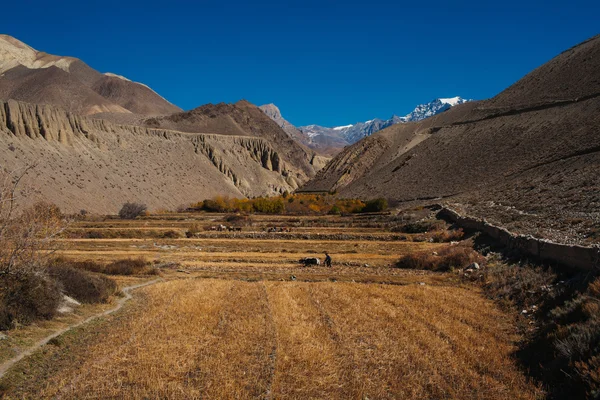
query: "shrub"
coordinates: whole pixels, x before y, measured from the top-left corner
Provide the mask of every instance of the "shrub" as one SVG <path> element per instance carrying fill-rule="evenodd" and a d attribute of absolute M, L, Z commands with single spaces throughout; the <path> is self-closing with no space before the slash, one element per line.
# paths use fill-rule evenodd
<path fill-rule="evenodd" d="M 50 276 L 57 280 L 62 286 L 65 294 L 83 303 L 102 303 L 107 302 L 110 296 L 116 293 L 117 286 L 114 280 L 102 275 L 96 275 L 81 269 L 74 268 L 68 265 L 61 264 L 51 266 L 49 271 Z"/>
<path fill-rule="evenodd" d="M 126 202 L 122 207 L 118 214 L 121 219 L 134 219 L 143 214 L 147 211 L 147 205 L 140 203 L 134 203 Z"/>
<path fill-rule="evenodd" d="M 201 225 L 197 223 L 192 223 L 186 232 L 186 237 L 189 238 L 196 236 L 199 232 L 200 233 L 203 229 Z"/>
<path fill-rule="evenodd" d="M 0 330 L 6 330 L 12 328 L 16 324 L 28 324 L 38 319 L 49 319 L 53 317 L 62 298 L 59 284 L 44 273 L 40 271 L 30 270 L 25 270 L 18 273 L 0 274 Z"/>
<path fill-rule="evenodd" d="M 433 242 L 440 243 L 446 242 L 459 241 L 463 239 L 464 235 L 462 228 L 454 230 L 442 230 L 433 232 L 431 238 Z"/>
<path fill-rule="evenodd" d="M 102 264 L 92 260 L 80 261 L 70 261 L 62 258 L 58 258 L 53 261 L 53 265 L 65 265 L 74 268 L 97 273 L 101 273 L 111 275 L 153 275 L 157 273 L 156 269 L 150 267 L 148 262 L 143 257 L 133 259 L 124 259 L 115 261 L 108 264 Z"/>
<path fill-rule="evenodd" d="M 272 214 L 276 214 L 283 213 L 284 209 L 285 209 L 283 200 L 280 198 L 259 198 L 254 200 L 253 207 L 256 212 Z"/>
<path fill-rule="evenodd" d="M 235 225 L 242 225 L 246 226 L 251 224 L 252 223 L 252 219 L 249 215 L 245 214 L 234 214 L 232 215 L 228 215 L 225 219 L 226 222 L 231 223 Z"/>
<path fill-rule="evenodd" d="M 370 200 L 366 202 L 364 208 L 360 211 L 363 212 L 380 212 L 385 211 L 388 207 L 388 203 L 386 199 L 384 198 L 379 198 L 371 200 Z"/>
<path fill-rule="evenodd" d="M 181 234 L 179 231 L 173 230 L 167 230 L 169 231 L 162 232 L 160 236 L 162 238 L 170 239 L 174 239 L 181 238 Z"/>
<path fill-rule="evenodd" d="M 126 259 L 118 260 L 106 265 L 103 272 L 110 275 L 128 275 L 151 274 L 156 274 L 156 270 L 149 268 L 148 262 L 144 258 L 140 257 L 135 259 Z"/>
<path fill-rule="evenodd" d="M 420 269 L 444 272 L 449 271 L 455 268 L 463 268 L 474 262 L 482 263 L 485 262 L 485 258 L 473 249 L 469 243 L 462 243 L 461 245 L 449 246 L 441 250 L 436 254 L 430 251 L 410 253 L 404 256 L 397 262 L 396 267 L 406 269 Z"/>
<path fill-rule="evenodd" d="M 341 214 L 341 210 L 339 206 L 335 205 L 330 209 L 329 214 L 332 214 L 337 215 Z"/>

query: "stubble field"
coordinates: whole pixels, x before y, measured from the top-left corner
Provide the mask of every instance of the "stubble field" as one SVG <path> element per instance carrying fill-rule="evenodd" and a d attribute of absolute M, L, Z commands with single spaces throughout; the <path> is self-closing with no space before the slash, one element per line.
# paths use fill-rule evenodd
<path fill-rule="evenodd" d="M 400 235 L 390 232 L 386 218 L 326 217 L 322 219 L 254 216 L 252 225 L 243 225 L 241 232 L 221 232 L 203 229 L 190 239 L 184 236 L 192 223 L 208 227 L 225 224 L 223 214 L 183 214 L 162 216 L 127 222 L 115 220 L 78 222 L 71 229 L 62 255 L 71 259 L 108 261 L 128 257 L 144 257 L 156 266 L 163 281 L 135 291 L 133 300 L 118 312 L 67 333 L 15 366 L 0 382 L 5 398 L 192 398 L 401 399 L 446 398 L 463 399 L 530 399 L 539 397 L 540 391 L 527 380 L 512 356 L 517 339 L 511 318 L 504 314 L 474 286 L 461 284 L 453 274 L 401 270 L 391 267 L 400 256 L 418 250 L 436 251 L 449 243 L 432 243 L 417 235 Z M 321 266 L 303 267 L 297 261 L 302 257 L 323 257 L 322 253 L 329 250 L 334 262 L 332 269 Z M 265 232 L 272 226 L 285 227 L 291 232 Z"/>

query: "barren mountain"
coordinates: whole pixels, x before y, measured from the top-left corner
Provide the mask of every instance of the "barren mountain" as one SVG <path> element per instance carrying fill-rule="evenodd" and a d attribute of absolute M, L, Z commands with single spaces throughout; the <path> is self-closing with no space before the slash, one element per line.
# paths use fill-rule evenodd
<path fill-rule="evenodd" d="M 145 121 L 145 126 L 156 128 L 161 128 L 193 133 L 214 133 L 224 135 L 238 135 L 264 138 L 282 155 L 293 163 L 299 170 L 293 174 L 294 179 L 299 179 L 303 181 L 314 174 L 315 168 L 320 169 L 324 164 L 323 157 L 317 156 L 314 152 L 297 142 L 284 132 L 277 124 L 254 105 L 242 99 L 234 104 L 207 104 L 187 112 L 178 113 L 167 116 L 150 118 Z"/>
<path fill-rule="evenodd" d="M 38 51 L 8 35 L 0 35 L 0 99 L 12 99 L 39 104 L 46 104 L 58 106 L 75 113 L 87 115 L 99 113 L 134 113 L 148 115 L 170 114 L 181 110 L 157 94 L 145 85 L 133 82 L 113 74 L 103 74 L 91 68 L 77 58 L 56 56 Z"/>
<path fill-rule="evenodd" d="M 136 126 L 119 125 L 103 120 L 79 116 L 51 106 L 22 103 L 11 100 L 0 104 L 0 157 L 3 166 L 10 166 L 11 171 L 19 171 L 29 165 L 37 165 L 28 177 L 28 183 L 37 191 L 26 198 L 29 203 L 41 199 L 54 202 L 67 212 L 77 212 L 82 209 L 100 213 L 115 213 L 125 201 L 139 201 L 147 203 L 151 208 L 171 208 L 219 195 L 227 195 L 235 197 L 270 195 L 293 190 L 312 173 L 311 164 L 305 163 L 299 168 L 283 154 L 275 149 L 268 139 L 248 136 L 190 133 Z"/>
<path fill-rule="evenodd" d="M 293 125 L 283 118 L 279 108 L 274 104 L 270 103 L 259 107 L 265 114 L 275 122 L 291 137 L 307 146 L 310 144 L 310 138 L 304 134 Z"/>
<path fill-rule="evenodd" d="M 463 104 L 420 122 L 394 125 L 346 148 L 301 189 L 321 191 L 337 190 L 345 197 L 385 197 L 396 202 L 421 201 L 445 201 L 518 231 L 561 240 L 586 241 L 600 241 L 596 225 L 600 214 L 600 134 L 600 35 L 557 56 L 490 100 Z"/>

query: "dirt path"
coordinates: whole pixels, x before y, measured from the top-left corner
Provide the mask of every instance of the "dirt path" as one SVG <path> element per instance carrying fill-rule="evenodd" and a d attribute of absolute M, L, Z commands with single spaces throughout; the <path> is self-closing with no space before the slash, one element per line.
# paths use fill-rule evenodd
<path fill-rule="evenodd" d="M 132 298 L 130 292 L 136 289 L 156 283 L 162 280 L 162 277 L 154 280 L 135 285 L 129 286 L 121 289 L 125 296 L 117 301 L 117 305 L 113 308 L 92 316 L 84 320 L 68 326 L 55 332 L 36 343 L 28 349 L 24 350 L 14 357 L 1 364 L 0 365 L 0 378 L 2 378 L 10 368 L 24 358 L 32 354 L 53 339 L 70 330 L 85 324 L 100 317 L 111 314 L 121 309 L 125 303 Z"/>

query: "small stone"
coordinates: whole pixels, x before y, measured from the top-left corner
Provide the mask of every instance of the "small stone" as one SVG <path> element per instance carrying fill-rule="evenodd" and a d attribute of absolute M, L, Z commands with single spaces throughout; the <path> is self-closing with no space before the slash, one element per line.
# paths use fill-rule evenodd
<path fill-rule="evenodd" d="M 293 281 L 295 281 L 297 279 L 295 275 L 291 275 L 290 279 Z"/>
<path fill-rule="evenodd" d="M 8 339 L 8 336 L 2 333 L 0 333 L 0 340 L 4 340 Z"/>
<path fill-rule="evenodd" d="M 479 270 L 480 268 L 479 264 L 475 262 L 474 262 L 465 268 L 467 270 Z"/>
<path fill-rule="evenodd" d="M 425 284 L 425 282 L 420 282 L 419 285 L 424 286 Z"/>

